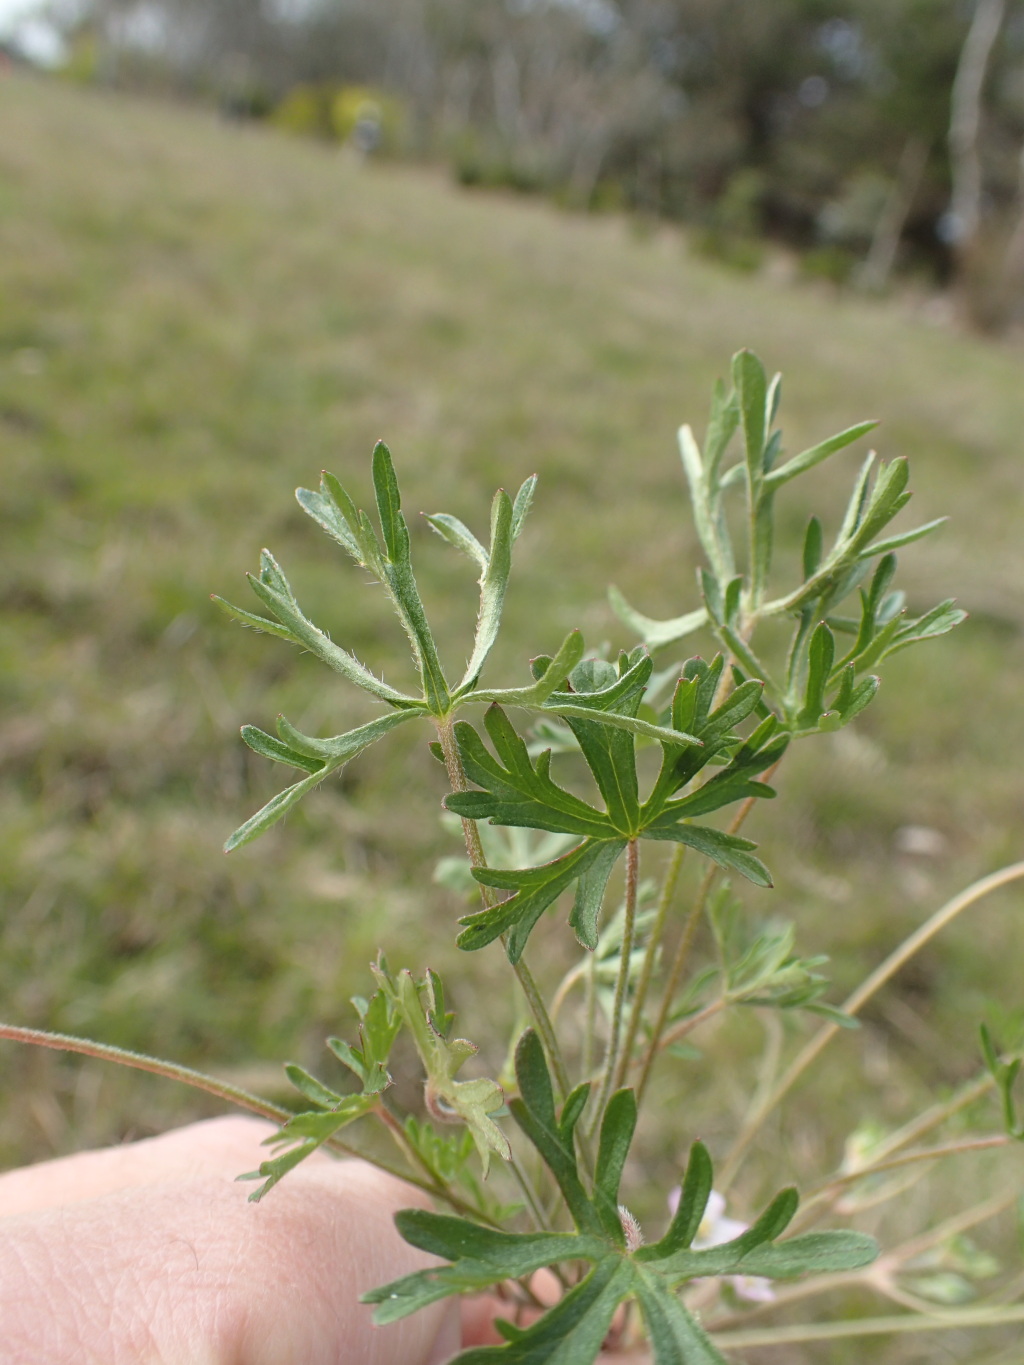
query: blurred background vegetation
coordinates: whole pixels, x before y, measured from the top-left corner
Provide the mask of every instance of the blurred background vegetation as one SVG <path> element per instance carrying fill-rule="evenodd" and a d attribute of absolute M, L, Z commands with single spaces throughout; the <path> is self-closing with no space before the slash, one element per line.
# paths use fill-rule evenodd
<path fill-rule="evenodd" d="M 865 417 L 880 418 L 879 451 L 912 459 L 915 521 L 952 512 L 943 531 L 901 558 L 912 608 L 952 594 L 972 615 L 954 637 L 895 659 L 876 704 L 846 732 L 798 748 L 750 830 L 776 875 L 776 891 L 743 893 L 752 911 L 796 920 L 801 952 L 828 951 L 836 999 L 949 893 L 1021 852 L 1021 432 L 1024 430 L 1020 345 L 936 324 L 934 280 L 952 279 L 954 250 L 934 236 L 951 183 L 940 134 L 970 6 L 856 6 L 862 66 L 846 70 L 823 38 L 834 12 L 814 4 L 333 7 L 336 29 L 278 19 L 280 74 L 262 64 L 264 28 L 232 68 L 231 46 L 154 67 L 119 10 L 99 7 L 71 40 L 85 84 L 17 70 L 0 77 L 0 999 L 2 1016 L 88 1035 L 278 1088 L 279 1063 L 323 1066 L 322 1037 L 350 1027 L 348 999 L 381 945 L 395 964 L 451 972 L 462 1025 L 497 1070 L 513 1008 L 499 963 L 487 953 L 456 962 L 453 894 L 430 881 L 436 859 L 459 850 L 438 819 L 444 774 L 426 752 L 427 734 L 402 730 L 258 842 L 225 859 L 221 841 L 281 784 L 237 738 L 282 710 L 305 731 L 336 734 L 371 713 L 313 660 L 223 619 L 207 598 L 214 591 L 248 607 L 243 571 L 270 545 L 308 611 L 375 669 L 403 678 L 402 635 L 379 598 L 294 504 L 295 486 L 334 470 L 365 504 L 378 437 L 392 445 L 410 515 L 421 580 L 447 658 L 460 666 L 473 620 L 474 574 L 417 521 L 418 510 L 453 512 L 482 532 L 493 487 L 541 474 L 535 514 L 518 546 L 504 637 L 485 676 L 526 680 L 526 661 L 578 625 L 593 645 L 631 643 L 604 603 L 609 579 L 652 616 L 695 605 L 693 541 L 673 433 L 682 420 L 701 429 L 713 380 L 744 344 L 786 375 L 783 430 L 791 451 Z M 894 1124 L 977 1068 L 976 1021 L 1020 1040 L 1020 896 L 1005 894 L 956 927 L 882 995 L 769 1136 L 775 1161 L 801 1175 L 838 1160 L 842 1135 L 861 1119 Z M 491 149 L 500 130 L 499 73 L 565 36 L 581 57 L 579 129 L 609 129 L 585 200 L 630 205 L 644 214 L 566 215 L 545 199 L 470 194 L 428 167 L 338 151 L 375 101 L 385 145 Z M 0 1164 L 151 1131 L 212 1109 L 201 1096 L 115 1069 L 4 1045 Z M 907 267 L 929 275 L 887 302 L 798 280 L 773 267 L 762 231 L 819 250 L 822 212 L 876 172 L 882 200 L 921 118 L 929 152 L 900 238 Z M 756 1026 L 740 1018 L 697 1040 L 702 1046 L 678 1079 L 665 1077 L 665 1113 L 724 1145 L 756 1080 Z M 905 100 L 870 55 L 876 30 L 910 43 L 896 10 L 931 12 L 920 95 Z M 792 556 L 810 510 L 835 519 L 862 451 L 814 474 L 781 512 Z M 637 87 L 682 100 L 675 117 L 630 132 L 602 77 L 631 61 Z M 161 82 L 164 92 L 249 90 L 272 124 L 109 87 Z M 704 242 L 741 205 L 748 234 L 768 264 L 744 274 Z M 289 102 L 303 80 L 334 92 L 320 105 L 330 136 L 287 137 Z M 551 982 L 572 960 L 565 927 L 552 921 L 537 958 Z M 1008 92 L 985 183 L 1013 163 Z M 985 201 L 985 233 L 1012 222 L 1012 177 Z M 553 145 L 525 123 L 501 154 L 532 156 Z M 923 1182 L 921 1210 L 953 1207 L 948 1181 Z M 674 1160 L 675 1119 L 647 1150 L 651 1162 Z M 1007 92 L 1014 66 L 1010 24 L 996 44 Z M 181 30 L 233 6 L 181 6 Z M 800 84 L 817 75 L 829 88 L 819 104 L 799 103 Z M 375 15 L 394 18 L 387 66 Z M 733 10 L 767 28 L 742 38 Z M 935 1360 L 899 1344 L 888 1361 Z"/>
<path fill-rule="evenodd" d="M 1024 322 L 1024 9 L 1011 0 L 558 0 L 37 0 L 50 24 L 49 59 L 73 79 L 110 88 L 153 90 L 216 104 L 230 117 L 268 120 L 289 131 L 405 158 L 447 162 L 461 184 L 543 193 L 565 206 L 594 211 L 623 208 L 692 225 L 695 246 L 741 269 L 757 269 L 769 243 L 785 245 L 796 271 L 874 292 L 898 278 L 948 288 L 962 318 L 985 330 L 1001 331 Z M 27 49 L 40 44 L 39 20 L 22 29 Z"/>

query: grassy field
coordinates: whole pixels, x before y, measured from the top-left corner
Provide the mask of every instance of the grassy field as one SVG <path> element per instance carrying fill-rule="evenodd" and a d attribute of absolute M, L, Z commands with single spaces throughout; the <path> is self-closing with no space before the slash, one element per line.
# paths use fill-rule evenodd
<path fill-rule="evenodd" d="M 277 788 L 279 776 L 241 746 L 236 727 L 284 712 L 304 729 L 333 734 L 368 715 L 310 659 L 230 625 L 207 600 L 214 591 L 250 607 L 242 575 L 269 544 L 317 620 L 391 680 L 403 677 L 400 633 L 381 602 L 298 510 L 291 493 L 328 466 L 367 502 L 369 453 L 377 436 L 392 445 L 410 512 L 448 510 L 482 530 L 492 489 L 540 472 L 537 507 L 519 547 L 504 639 L 487 677 L 525 681 L 525 661 L 579 625 L 592 643 L 630 643 L 604 603 L 609 579 L 653 616 L 695 606 L 692 547 L 673 432 L 683 419 L 702 426 L 711 384 L 743 344 L 787 376 L 782 420 L 791 451 L 866 416 L 881 418 L 880 451 L 912 458 L 915 521 L 950 512 L 950 526 L 903 556 L 912 606 L 954 594 L 972 617 L 956 636 L 895 660 L 881 697 L 851 733 L 807 746 L 788 761 L 778 802 L 752 827 L 778 880 L 770 909 L 797 919 L 803 950 L 830 952 L 837 999 L 914 924 L 967 881 L 1021 855 L 1022 780 L 1022 353 L 929 327 L 909 310 L 731 274 L 690 255 L 674 232 L 640 236 L 624 220 L 565 217 L 540 202 L 457 192 L 433 172 L 352 163 L 336 152 L 209 116 L 15 77 L 0 80 L 0 448 L 3 472 L 2 621 L 0 1014 L 15 1022 L 91 1035 L 238 1077 L 266 1079 L 286 1057 L 318 1064 L 323 1035 L 343 1029 L 379 943 L 397 964 L 448 966 L 454 901 L 429 879 L 435 857 L 457 849 L 436 818 L 445 783 L 418 735 L 375 751 L 260 842 L 225 860 L 221 840 Z M 791 1163 L 834 1161 L 840 1124 L 858 1113 L 895 1123 L 927 1093 L 973 1073 L 976 1020 L 985 1016 L 1007 1037 L 1020 1035 L 1021 896 L 1003 895 L 958 926 L 887 992 L 842 1055 L 866 1066 L 861 1090 L 837 1074 L 795 1109 Z M 155 1129 L 210 1107 L 174 1087 L 3 1045 L 0 1164 Z M 472 574 L 419 523 L 413 545 L 440 637 L 454 668 L 465 655 L 474 614 Z M 710 1141 L 728 1129 L 754 1078 L 727 1065 L 727 1032 L 694 1074 Z M 466 1030 L 498 1049 L 490 984 L 492 965 L 474 961 L 474 984 L 456 991 Z M 810 482 L 817 507 L 835 517 L 860 452 Z M 935 831 L 930 855 L 905 851 L 907 825 Z M 798 493 L 783 514 L 795 536 L 812 508 Z M 934 1360 L 903 1346 L 893 1361 Z"/>

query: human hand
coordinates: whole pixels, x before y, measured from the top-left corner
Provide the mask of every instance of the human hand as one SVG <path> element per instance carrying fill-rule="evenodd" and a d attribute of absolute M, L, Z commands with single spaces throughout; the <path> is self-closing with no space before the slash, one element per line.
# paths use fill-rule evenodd
<path fill-rule="evenodd" d="M 362 1292 L 430 1262 L 401 1239 L 392 1222 L 396 1210 L 423 1202 L 410 1187 L 359 1161 L 337 1161 L 320 1154 L 306 1160 L 262 1203 L 254 1207 L 235 1177 L 264 1159 L 260 1143 L 272 1128 L 253 1118 L 223 1118 L 196 1124 L 156 1138 L 102 1151 L 82 1153 L 0 1175 L 0 1362 L 4 1365 L 294 1365 L 440 1365 L 460 1349 L 458 1305 L 437 1304 L 387 1328 L 373 1328 L 370 1308 L 357 1302 Z"/>

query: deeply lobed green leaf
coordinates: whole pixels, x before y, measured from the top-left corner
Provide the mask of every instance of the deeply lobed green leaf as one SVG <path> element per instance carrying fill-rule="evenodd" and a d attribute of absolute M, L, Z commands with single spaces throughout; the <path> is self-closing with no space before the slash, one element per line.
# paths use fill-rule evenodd
<path fill-rule="evenodd" d="M 637 1121 L 633 1093 L 619 1090 L 609 1102 L 601 1128 L 593 1193 L 588 1195 L 579 1175 L 572 1136 L 586 1098 L 583 1086 L 568 1097 L 559 1116 L 543 1048 L 536 1034 L 528 1029 L 517 1045 L 515 1063 L 519 1096 L 510 1106 L 515 1119 L 554 1176 L 570 1209 L 576 1231 L 513 1234 L 484 1227 L 464 1219 L 409 1209 L 396 1216 L 398 1230 L 413 1245 L 449 1263 L 409 1275 L 364 1295 L 364 1301 L 377 1305 L 375 1322 L 390 1322 L 449 1295 L 477 1290 L 551 1266 L 590 1263 L 590 1272 L 526 1329 L 502 1323 L 503 1345 L 471 1349 L 458 1356 L 455 1365 L 591 1365 L 602 1348 L 617 1307 L 632 1298 L 639 1302 L 656 1365 L 725 1365 L 705 1331 L 678 1298 L 677 1287 L 686 1280 L 714 1274 L 788 1276 L 865 1266 L 878 1254 L 874 1240 L 853 1232 L 815 1233 L 775 1242 L 796 1211 L 795 1191 L 782 1191 L 749 1230 L 725 1245 L 692 1250 L 711 1189 L 712 1169 L 706 1149 L 697 1142 L 691 1151 L 680 1204 L 665 1237 L 649 1247 L 628 1246 L 616 1210 L 620 1181 Z"/>

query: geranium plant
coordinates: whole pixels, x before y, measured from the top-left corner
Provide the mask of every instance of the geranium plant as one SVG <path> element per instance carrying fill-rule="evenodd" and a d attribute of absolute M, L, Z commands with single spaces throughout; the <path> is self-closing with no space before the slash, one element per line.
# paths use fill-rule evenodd
<path fill-rule="evenodd" d="M 673 620 L 652 620 L 610 589 L 611 606 L 637 643 L 616 653 L 588 648 L 578 630 L 539 646 L 511 686 L 491 686 L 483 674 L 498 633 L 515 543 L 534 498 L 536 479 L 493 499 L 487 543 L 450 514 L 430 514 L 429 525 L 479 572 L 480 599 L 472 655 L 457 682 L 442 663 L 415 580 L 395 466 L 383 443 L 372 454 L 374 520 L 332 474 L 297 494 L 301 507 L 386 593 L 408 638 L 419 686 L 409 693 L 389 685 L 308 619 L 269 550 L 250 580 L 259 611 L 221 603 L 237 621 L 310 652 L 381 706 L 377 718 L 329 738 L 305 734 L 281 715 L 274 734 L 247 724 L 241 734 L 251 749 L 298 775 L 226 841 L 229 852 L 260 836 L 308 793 L 401 725 L 425 725 L 447 781 L 444 809 L 461 824 L 466 858 L 446 860 L 442 875 L 459 894 L 476 889 L 459 922 L 458 948 L 503 957 L 521 992 L 523 1017 L 516 1023 L 505 1082 L 473 1072 L 475 1045 L 458 1034 L 437 973 L 393 968 L 382 951 L 348 1039 L 327 1040 L 352 1082 L 329 1085 L 293 1063 L 286 1070 L 301 1099 L 295 1113 L 182 1069 L 80 1041 L 4 1026 L 4 1035 L 111 1056 L 192 1081 L 280 1121 L 252 1197 L 259 1200 L 316 1148 L 350 1151 L 349 1126 L 375 1123 L 394 1148 L 362 1143 L 361 1152 L 433 1197 L 437 1209 L 399 1214 L 402 1237 L 441 1262 L 367 1294 L 381 1323 L 448 1296 L 493 1290 L 504 1302 L 503 1344 L 464 1351 L 458 1361 L 581 1365 L 644 1338 L 657 1365 L 711 1365 L 732 1345 L 792 1341 L 792 1328 L 763 1322 L 778 1306 L 847 1284 L 872 1288 L 931 1326 L 938 1280 L 921 1270 L 922 1258 L 948 1246 L 940 1233 L 886 1249 L 850 1222 L 863 1189 L 885 1198 L 903 1189 L 886 1175 L 1020 1138 L 1012 1090 L 1020 1063 L 982 1031 L 981 1079 L 902 1130 L 866 1143 L 853 1134 L 844 1166 L 801 1203 L 795 1188 L 780 1189 L 748 1223 L 726 1215 L 726 1195 L 771 1112 L 840 1028 L 855 1027 L 860 1008 L 934 933 L 987 892 L 1024 874 L 1019 864 L 989 876 L 936 912 L 841 1005 L 829 1001 L 823 957 L 798 950 L 793 926 L 771 918 L 762 896 L 773 878 L 742 828 L 759 803 L 776 795 L 770 781 L 792 745 L 848 726 L 875 700 L 886 659 L 949 632 L 965 615 L 949 600 L 914 615 L 896 584 L 897 552 L 941 524 L 891 528 L 909 499 L 907 462 L 864 457 L 838 529 L 809 519 L 796 582 L 774 585 L 775 506 L 790 482 L 866 436 L 874 423 L 861 423 L 791 456 L 777 424 L 781 386 L 747 350 L 733 358 L 731 387 L 717 386 L 703 443 L 684 425 L 678 440 L 703 562 L 690 608 Z M 662 1226 L 641 1228 L 626 1164 L 638 1125 L 659 1120 L 650 1103 L 661 1067 L 689 1065 L 683 1043 L 716 1016 L 736 1009 L 803 1019 L 793 1060 L 761 1089 L 717 1167 L 696 1131 L 680 1136 L 678 1177 L 644 1207 L 663 1207 Z M 989 1088 L 1000 1094 L 1004 1127 L 921 1145 Z M 422 1102 L 403 1112 L 392 1098 L 392 1051 L 403 1033 L 422 1064 Z M 906 1329 L 906 1316 L 855 1322 L 814 1319 L 799 1340 Z M 948 1326 L 1024 1319 L 1019 1304 L 944 1305 Z M 541 936 L 568 939 L 577 957 L 556 980 L 530 965 Z M 964 1252 L 941 1283 L 971 1279 Z M 684 859 L 700 869 L 688 897 L 681 894 Z M 537 1274 L 559 1290 L 539 1301 Z M 702 924 L 711 953 L 696 951 Z M 745 910 L 735 891 L 750 884 Z"/>

